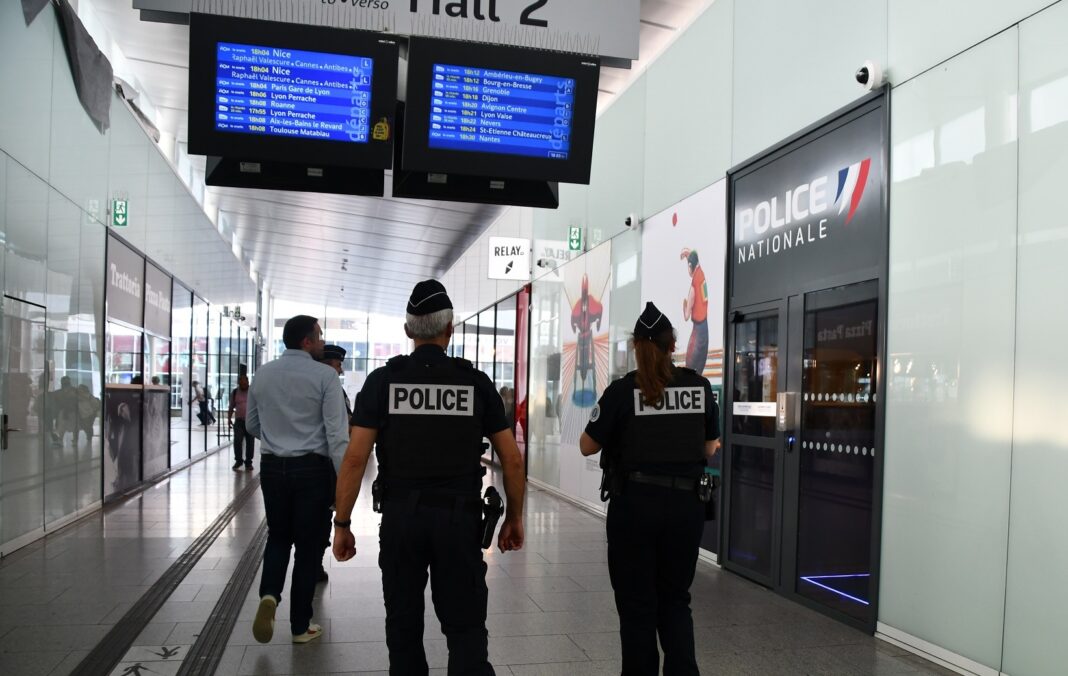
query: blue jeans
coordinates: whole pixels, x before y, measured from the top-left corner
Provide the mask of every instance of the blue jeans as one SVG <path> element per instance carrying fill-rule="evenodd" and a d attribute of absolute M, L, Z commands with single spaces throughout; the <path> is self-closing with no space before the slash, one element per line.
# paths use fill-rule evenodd
<path fill-rule="evenodd" d="M 317 578 L 323 559 L 323 542 L 329 539 L 330 530 L 333 478 L 331 461 L 324 456 L 312 454 L 291 458 L 281 458 L 264 452 L 261 456 L 260 477 L 268 527 L 268 538 L 264 555 L 264 563 L 259 592 L 261 597 L 271 595 L 280 601 L 285 582 L 291 548 L 295 548 L 290 611 L 291 632 L 295 635 L 306 633 L 313 613 L 312 604 Z"/>

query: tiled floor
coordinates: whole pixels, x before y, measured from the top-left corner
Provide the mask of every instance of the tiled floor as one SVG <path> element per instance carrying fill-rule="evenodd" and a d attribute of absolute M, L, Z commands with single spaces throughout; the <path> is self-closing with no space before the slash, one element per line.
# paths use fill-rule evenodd
<path fill-rule="evenodd" d="M 230 472 L 230 454 L 224 450 L 184 470 L 119 506 L 99 512 L 14 553 L 0 562 L 0 675 L 67 674 L 219 514 L 249 480 L 250 474 Z M 208 584 L 188 576 L 170 600 L 195 599 Z M 221 535 L 216 545 L 233 538 L 233 527 Z"/>
<path fill-rule="evenodd" d="M 104 517 L 97 517 L 0 566 L 0 674 L 64 674 L 70 671 L 128 606 L 229 502 L 249 475 L 229 471 L 229 454 L 224 452 Z M 607 569 L 603 521 L 546 493 L 532 489 L 527 502 L 527 545 L 521 553 L 488 553 L 490 658 L 499 674 L 576 676 L 620 673 L 618 627 Z M 698 656 L 703 674 L 833 674 L 838 675 L 951 673 L 777 596 L 734 575 L 700 563 L 693 589 Z M 377 515 L 372 514 L 366 490 L 356 511 L 357 558 L 341 565 L 326 556 L 331 581 L 319 587 L 315 617 L 326 629 L 320 641 L 296 647 L 289 642 L 285 601 L 280 608 L 278 630 L 272 644 L 260 645 L 251 637 L 251 621 L 257 601 L 253 584 L 218 670 L 219 675 L 385 673 L 388 668 L 380 574 L 377 565 Z M 252 498 L 144 631 L 116 673 L 173 674 L 202 628 L 263 515 L 262 500 Z M 435 673 L 444 673 L 448 654 L 428 596 L 425 637 L 428 659 Z"/>

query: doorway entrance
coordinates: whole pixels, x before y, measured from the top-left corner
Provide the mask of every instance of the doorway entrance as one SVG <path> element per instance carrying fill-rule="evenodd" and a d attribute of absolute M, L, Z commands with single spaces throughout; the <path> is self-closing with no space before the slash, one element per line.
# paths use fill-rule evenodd
<path fill-rule="evenodd" d="M 732 251 L 728 272 L 727 370 L 722 549 L 720 560 L 724 567 L 866 631 L 874 631 L 877 608 L 883 421 L 880 380 L 885 359 L 885 302 L 887 241 L 886 176 L 886 95 L 878 92 L 731 172 L 730 203 Z"/>
<path fill-rule="evenodd" d="M 0 553 L 7 553 L 40 536 L 45 527 L 45 436 L 50 424 L 45 405 L 45 394 L 48 390 L 46 358 L 45 308 L 8 297 L 2 297 L 3 320 L 0 341 L 2 411 L 0 419 Z"/>

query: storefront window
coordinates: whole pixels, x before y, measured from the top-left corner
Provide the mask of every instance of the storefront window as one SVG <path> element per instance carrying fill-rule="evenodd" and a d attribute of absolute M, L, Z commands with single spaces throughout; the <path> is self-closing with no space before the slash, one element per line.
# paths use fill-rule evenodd
<path fill-rule="evenodd" d="M 213 431 L 215 418 L 211 411 L 207 396 L 208 376 L 208 303 L 195 297 L 193 308 L 193 327 L 191 375 L 191 381 L 187 396 L 193 421 L 193 431 L 191 435 L 191 452 L 194 457 L 205 452 L 208 448 L 208 437 L 209 429 Z"/>
<path fill-rule="evenodd" d="M 190 422 L 192 418 L 188 395 L 191 381 L 192 296 L 190 291 L 177 282 L 174 282 L 172 296 L 172 351 L 171 378 L 169 399 L 171 430 L 171 467 L 190 459 Z"/>
<path fill-rule="evenodd" d="M 105 393 L 105 415 L 104 490 L 105 496 L 117 495 L 136 485 L 141 479 L 141 458 L 143 375 L 142 331 L 109 321 L 106 336 Z"/>

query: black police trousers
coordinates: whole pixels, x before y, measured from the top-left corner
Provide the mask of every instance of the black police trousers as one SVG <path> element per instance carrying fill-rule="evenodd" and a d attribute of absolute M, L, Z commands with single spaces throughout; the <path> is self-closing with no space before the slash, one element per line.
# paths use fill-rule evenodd
<path fill-rule="evenodd" d="M 664 655 L 663 674 L 699 674 L 696 662 L 689 589 L 693 581 L 704 524 L 705 506 L 692 491 L 627 482 L 623 495 L 612 497 L 607 515 L 608 564 L 620 623 L 623 676 L 647 676 L 659 673 L 658 635 Z"/>
<path fill-rule="evenodd" d="M 495 673 L 488 661 L 488 633 L 486 627 L 488 590 L 485 580 L 487 567 L 483 560 L 481 546 L 481 513 L 477 493 L 470 495 L 461 506 L 430 505 L 419 501 L 421 495 L 417 492 L 398 500 L 388 498 L 384 504 L 380 533 L 380 556 L 386 614 L 386 638 L 390 661 L 390 675 L 419 676 L 429 673 L 423 643 L 424 615 L 424 593 L 429 573 L 434 607 L 449 649 L 448 672 L 449 676 L 472 675 L 491 675 Z M 434 494 L 435 500 L 441 500 L 441 494 Z"/>

